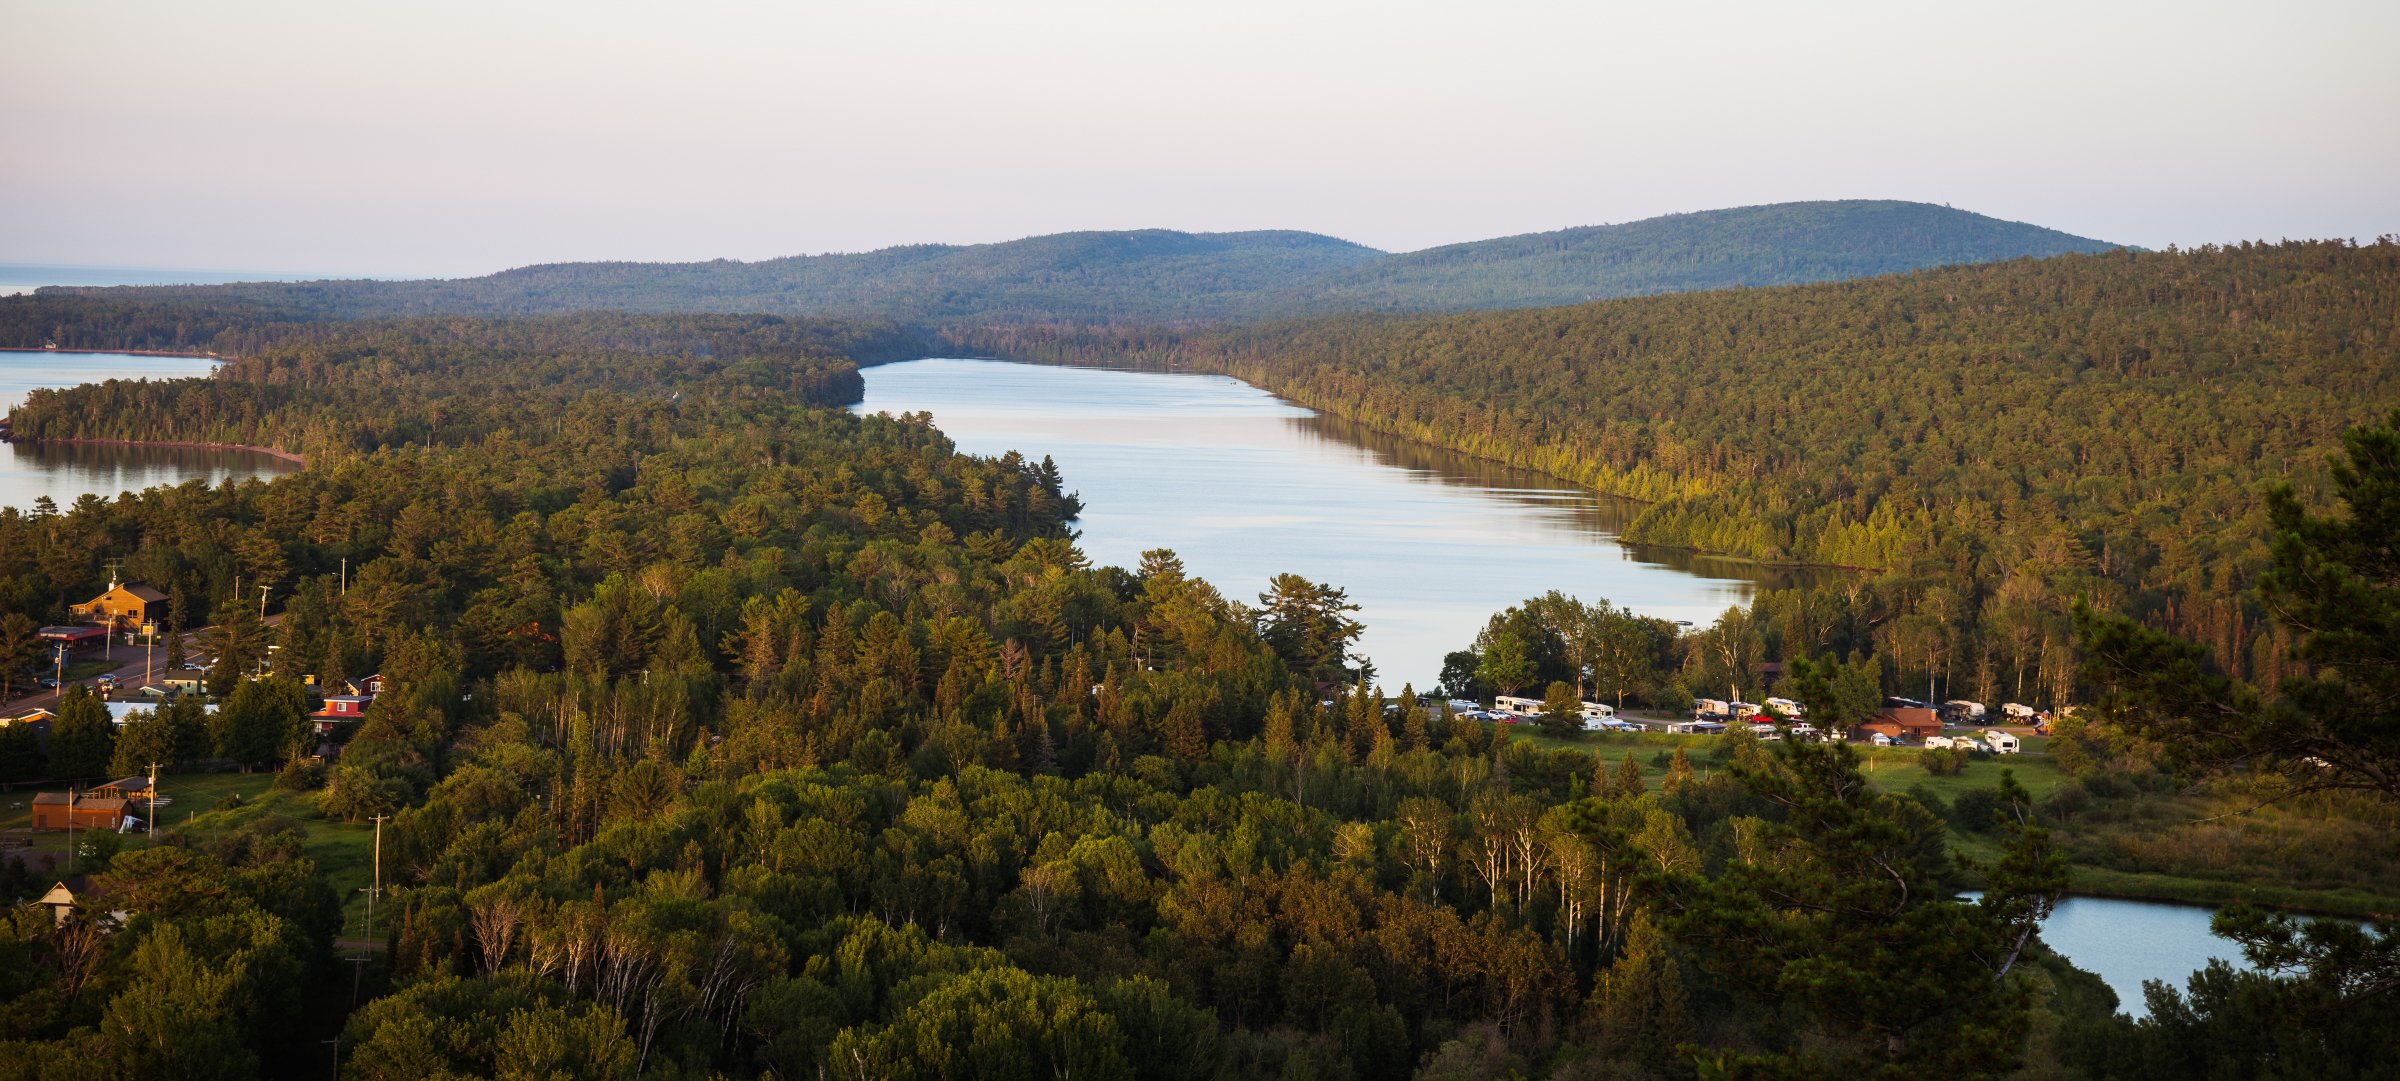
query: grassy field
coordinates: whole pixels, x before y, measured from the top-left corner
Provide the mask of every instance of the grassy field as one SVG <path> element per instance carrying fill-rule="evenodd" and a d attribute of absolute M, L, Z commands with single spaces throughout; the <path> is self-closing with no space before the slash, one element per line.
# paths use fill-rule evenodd
<path fill-rule="evenodd" d="M 372 882 L 372 823 L 346 823 L 319 815 L 311 795 L 273 789 L 274 773 L 162 774 L 159 794 L 172 802 L 158 808 L 161 832 L 181 830 L 203 839 L 232 831 L 266 816 L 281 815 L 298 821 L 305 832 L 305 850 L 343 897 L 352 935 L 362 926 L 366 902 L 363 890 Z M 12 841 L 32 841 L 29 848 L 10 847 L 8 854 L 25 857 L 53 856 L 63 863 L 68 839 L 64 832 L 29 832 L 31 804 L 35 792 L 62 788 L 22 788 L 0 794 L 0 836 Z M 146 834 L 136 832 L 122 837 L 123 850 L 134 850 L 150 843 Z"/>
<path fill-rule="evenodd" d="M 1925 769 L 1922 749 L 1858 747 L 1864 771 L 1878 786 L 1903 791 L 1923 783 L 1947 801 L 1970 789 L 1998 787 L 2000 769 L 2009 769 L 2037 800 L 2047 795 L 2068 778 L 2045 753 L 2035 753 L 2044 740 L 2026 739 L 2026 753 L 2010 756 L 1978 756 L 1959 775 L 1936 777 Z M 1720 737 L 1647 733 L 1593 733 L 1566 739 L 1541 734 L 1530 725 L 1509 726 L 1513 737 L 1546 749 L 1568 748 L 1599 754 L 1614 763 L 1630 752 L 1653 785 L 1663 779 L 1668 769 L 1655 758 L 1662 753 L 1670 755 L 1677 746 L 1685 749 L 1696 772 L 1707 772 Z"/>
<path fill-rule="evenodd" d="M 202 815 L 218 801 L 235 794 L 248 798 L 268 789 L 274 779 L 272 773 L 161 775 L 159 789 L 164 800 L 158 809 L 161 831 L 176 829 L 187 820 Z M 11 855 L 65 855 L 68 834 L 63 831 L 30 832 L 31 804 L 35 794 L 42 791 L 65 791 L 64 786 L 21 787 L 0 794 L 0 836 L 12 841 L 31 841 L 30 847 L 9 847 Z M 148 844 L 146 832 L 124 835 L 123 846 L 128 850 Z M 135 804 L 135 814 L 141 814 L 140 804 Z M 77 830 L 79 839 L 87 831 Z"/>
<path fill-rule="evenodd" d="M 365 891 L 373 879 L 373 823 L 348 823 L 319 814 L 312 794 L 272 789 L 271 783 L 245 796 L 241 806 L 202 811 L 187 827 L 203 837 L 229 832 L 269 816 L 281 816 L 297 821 L 304 831 L 306 852 L 343 900 L 348 935 L 360 934 L 367 903 Z"/>
<path fill-rule="evenodd" d="M 2276 908 L 2355 916 L 2400 913 L 2400 825 L 2388 809 L 2328 805 L 2323 801 L 2253 809 L 2245 798 L 2227 793 L 2135 792 L 2091 804 L 2053 832 L 2072 860 L 2072 888 L 2076 893 L 2216 905 L 2246 900 Z M 1877 786 L 1898 792 L 1922 788 L 1950 803 L 1972 789 L 1997 789 L 2004 768 L 2039 801 L 2074 782 L 2046 752 L 2047 739 L 2026 736 L 2021 755 L 1976 757 L 1958 774 L 1937 777 L 1924 768 L 1924 751 L 1913 748 L 1859 748 L 1863 771 Z M 1630 752 L 1654 788 L 1667 773 L 1660 756 L 1683 746 L 1696 772 L 1706 775 L 1721 745 L 1716 737 L 1639 733 L 1594 733 L 1566 740 L 1541 734 L 1529 726 L 1511 726 L 1511 735 L 1546 749 L 1569 748 L 1598 753 L 1614 763 Z M 1990 861 L 2000 854 L 1993 837 L 1952 829 L 1953 845 L 1968 860 Z"/>

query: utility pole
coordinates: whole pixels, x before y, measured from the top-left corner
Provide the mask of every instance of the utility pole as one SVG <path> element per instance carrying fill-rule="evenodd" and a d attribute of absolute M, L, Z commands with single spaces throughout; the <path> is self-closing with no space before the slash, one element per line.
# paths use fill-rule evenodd
<path fill-rule="evenodd" d="M 363 968 L 370 958 L 364 947 L 356 956 L 347 959 L 354 965 L 354 984 L 352 1010 L 356 1009 L 361 992 L 363 981 Z M 359 892 L 370 892 L 370 904 L 373 897 L 368 887 L 361 887 Z M 362 939 L 362 944 L 368 940 Z"/>
<path fill-rule="evenodd" d="M 372 818 L 375 825 L 373 848 L 373 884 L 369 892 L 367 916 L 367 927 L 368 941 L 372 941 L 372 920 L 374 905 L 380 891 L 380 840 L 381 824 L 390 816 L 379 813 Z"/>
<path fill-rule="evenodd" d="M 266 614 L 267 599 L 269 590 L 269 586 L 263 584 L 259 587 L 261 592 L 260 615 L 263 621 Z"/>
<path fill-rule="evenodd" d="M 149 764 L 149 804 L 146 824 L 150 842 L 155 845 L 157 795 L 156 790 L 158 765 L 154 761 Z"/>
<path fill-rule="evenodd" d="M 347 558 L 345 554 L 341 559 L 340 585 L 341 595 L 346 597 L 347 587 L 347 577 L 346 570 Z"/>
<path fill-rule="evenodd" d="M 75 819 L 75 799 L 74 788 L 71 783 L 68 788 L 66 836 L 67 841 L 68 873 L 73 874 L 76 852 L 73 836 Z"/>

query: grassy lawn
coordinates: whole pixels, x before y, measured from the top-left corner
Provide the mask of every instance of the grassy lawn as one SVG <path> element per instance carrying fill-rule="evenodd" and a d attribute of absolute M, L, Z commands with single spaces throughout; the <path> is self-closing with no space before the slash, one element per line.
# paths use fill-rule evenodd
<path fill-rule="evenodd" d="M 305 849 L 344 900 L 349 935 L 359 934 L 367 901 L 362 890 L 372 881 L 372 823 L 351 824 L 320 816 L 310 794 L 275 790 L 273 772 L 250 773 L 165 774 L 160 777 L 160 795 L 173 802 L 159 806 L 160 830 L 181 830 L 203 839 L 228 832 L 272 814 L 297 819 L 305 833 Z M 8 854 L 23 857 L 45 855 L 65 856 L 67 836 L 63 831 L 30 833 L 31 800 L 36 792 L 60 788 L 23 788 L 0 793 L 0 836 L 12 841 L 31 840 L 31 848 L 9 848 Z M 129 851 L 149 844 L 145 833 L 124 835 L 123 849 Z M 218 809 L 230 797 L 239 797 L 239 805 Z"/>
<path fill-rule="evenodd" d="M 214 774 L 162 774 L 159 784 L 160 794 L 167 801 L 158 806 L 159 826 L 167 831 L 182 826 L 187 819 L 205 815 L 209 807 L 229 795 L 240 794 L 247 798 L 267 789 L 273 782 L 273 774 L 218 773 Z M 24 857 L 52 855 L 64 857 L 68 835 L 63 831 L 30 832 L 31 802 L 37 791 L 65 791 L 64 786 L 20 787 L 0 794 L 0 836 L 12 841 L 31 841 L 30 847 L 9 847 L 8 854 Z M 125 834 L 122 839 L 125 851 L 148 845 L 147 833 Z M 137 803 L 135 813 L 141 814 L 141 805 Z M 82 837 L 86 831 L 78 830 L 75 836 Z"/>
<path fill-rule="evenodd" d="M 321 815 L 315 805 L 314 794 L 272 789 L 272 775 L 260 775 L 263 781 L 254 792 L 245 793 L 241 806 L 217 810 L 205 808 L 186 827 L 205 837 L 230 832 L 271 815 L 297 820 L 305 833 L 304 849 L 343 900 L 347 937 L 360 934 L 367 904 L 364 890 L 371 884 L 374 828 L 371 822 L 347 823 Z"/>

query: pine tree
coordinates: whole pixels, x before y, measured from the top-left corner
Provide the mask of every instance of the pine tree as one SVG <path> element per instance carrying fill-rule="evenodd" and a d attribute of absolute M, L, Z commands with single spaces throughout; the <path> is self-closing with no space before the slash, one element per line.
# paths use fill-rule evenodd
<path fill-rule="evenodd" d="M 48 755 L 51 775 L 66 780 L 99 778 L 110 767 L 116 735 L 106 709 L 97 698 L 79 685 L 69 688 L 60 698 L 50 737 Z"/>
<path fill-rule="evenodd" d="M 1632 753 L 1628 752 L 1623 758 L 1617 770 L 1611 795 L 1617 798 L 1626 799 L 1638 798 L 1647 790 L 1642 771 Z"/>

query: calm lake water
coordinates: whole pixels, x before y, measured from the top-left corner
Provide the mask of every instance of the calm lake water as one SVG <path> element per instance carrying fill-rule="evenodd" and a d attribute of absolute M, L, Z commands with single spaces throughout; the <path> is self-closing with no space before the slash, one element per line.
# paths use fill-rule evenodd
<path fill-rule="evenodd" d="M 2121 1010 L 2137 1018 L 2147 1015 L 2142 986 L 2145 980 L 2161 980 L 2182 992 L 2191 974 L 2218 958 L 2244 970 L 2249 967 L 2235 942 L 2214 936 L 2209 927 L 2214 910 L 2194 906 L 2098 897 L 2071 897 L 2060 902 L 2042 929 L 2042 939 L 2077 966 L 2101 976 L 2118 995 Z"/>
<path fill-rule="evenodd" d="M 1084 504 L 1079 545 L 1097 563 L 1133 567 L 1146 548 L 1173 548 L 1191 570 L 1236 599 L 1253 602 L 1272 575 L 1288 571 L 1347 589 L 1367 629 L 1361 644 L 1387 687 L 1434 685 L 1445 653 L 1466 647 L 1493 612 L 1553 588 L 1595 603 L 1603 598 L 1644 614 L 1704 623 L 1749 597 L 1757 584 L 1789 576 L 1750 564 L 1627 548 L 1613 538 L 1637 507 L 1420 445 L 1378 439 L 1226 377 L 937 359 L 867 367 L 861 413 L 927 411 L 963 451 L 991 455 L 1016 449 L 1034 460 L 1051 455 Z"/>
<path fill-rule="evenodd" d="M 290 472 L 298 466 L 269 456 L 245 452 L 115 446 L 6 444 L 0 447 L 0 505 L 24 509 L 45 494 L 63 508 L 87 492 L 112 497 L 121 492 L 200 479 L 213 484 L 223 479 Z M 32 388 L 68 386 L 112 378 L 171 379 L 206 376 L 214 363 L 205 358 L 44 351 L 40 352 L 0 352 L 0 415 L 20 403 Z"/>

